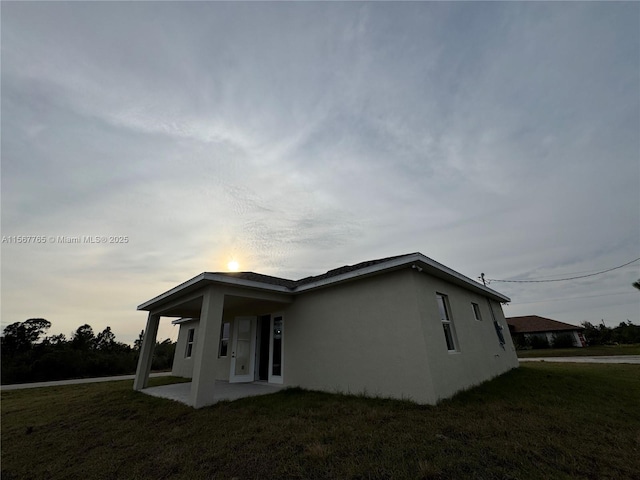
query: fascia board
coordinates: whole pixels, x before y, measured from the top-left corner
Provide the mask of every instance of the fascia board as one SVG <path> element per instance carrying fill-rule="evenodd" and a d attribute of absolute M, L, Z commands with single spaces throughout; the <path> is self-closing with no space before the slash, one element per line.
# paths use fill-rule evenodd
<path fill-rule="evenodd" d="M 174 320 L 170 323 L 173 325 L 177 325 L 188 322 L 196 320 L 198 320 L 198 318 L 180 318 L 175 320 Z"/>
<path fill-rule="evenodd" d="M 302 285 L 298 287 L 293 291 L 296 293 L 300 293 L 329 285 L 351 280 L 360 277 L 375 274 L 384 271 L 402 267 L 406 265 L 415 262 L 418 255 L 414 255 L 406 256 L 401 258 L 390 260 L 387 262 L 377 264 L 342 274 L 319 280 Z"/>
<path fill-rule="evenodd" d="M 137 310 L 151 310 L 151 307 L 167 300 L 178 293 L 184 293 L 184 292 L 195 288 L 198 284 L 204 280 L 205 273 L 202 273 L 189 280 L 141 304 L 137 308 Z"/>
<path fill-rule="evenodd" d="M 501 302 L 510 302 L 509 298 L 485 286 L 480 284 L 457 272 L 421 254 L 416 253 L 406 256 L 360 269 L 313 282 L 297 287 L 294 292 L 299 293 L 355 279 L 359 277 L 380 273 L 384 271 L 397 269 L 414 264 L 443 279 L 480 291 L 489 296 Z"/>
<path fill-rule="evenodd" d="M 423 255 L 416 255 L 422 258 L 417 261 L 420 266 L 427 267 L 431 273 L 449 281 L 454 280 L 454 282 L 481 292 L 503 303 L 508 303 L 512 300 L 508 297 L 457 272 L 446 266 L 441 264 L 430 258 Z M 440 276 L 437 272 L 441 272 Z"/>
<path fill-rule="evenodd" d="M 206 272 L 204 275 L 205 280 L 217 283 L 220 283 L 228 285 L 238 286 L 271 291 L 291 294 L 292 290 L 289 288 L 284 286 L 249 280 Z"/>

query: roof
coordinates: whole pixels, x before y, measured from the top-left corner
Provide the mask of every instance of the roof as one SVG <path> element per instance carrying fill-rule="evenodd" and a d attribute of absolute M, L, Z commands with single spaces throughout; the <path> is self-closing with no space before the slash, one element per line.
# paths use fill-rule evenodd
<path fill-rule="evenodd" d="M 265 283 L 272 285 L 277 285 L 287 287 L 293 291 L 298 287 L 334 277 L 366 268 L 372 266 L 387 262 L 391 260 L 409 256 L 407 255 L 400 255 L 398 256 L 388 257 L 380 259 L 367 261 L 352 265 L 348 265 L 333 269 L 323 274 L 315 276 L 311 276 L 298 280 L 292 280 L 251 272 L 218 272 L 215 274 L 236 278 Z"/>
<path fill-rule="evenodd" d="M 550 319 L 534 315 L 528 316 L 509 317 L 506 319 L 512 333 L 532 333 L 543 332 L 560 331 L 583 330 L 583 327 L 581 327 Z"/>
<path fill-rule="evenodd" d="M 201 288 L 209 283 L 219 283 L 288 294 L 299 294 L 307 291 L 390 271 L 411 267 L 474 291 L 501 302 L 510 302 L 509 298 L 427 257 L 417 252 L 408 254 L 389 257 L 361 262 L 353 265 L 346 265 L 316 276 L 312 276 L 297 280 L 293 280 L 251 272 L 205 272 L 138 306 L 138 310 L 145 310 L 149 311 L 156 306 L 175 298 L 181 294 Z"/>
<path fill-rule="evenodd" d="M 251 272 L 216 272 L 210 274 L 224 276 L 230 279 L 237 279 L 266 284 L 285 287 L 291 289 L 295 288 L 297 281 Z"/>

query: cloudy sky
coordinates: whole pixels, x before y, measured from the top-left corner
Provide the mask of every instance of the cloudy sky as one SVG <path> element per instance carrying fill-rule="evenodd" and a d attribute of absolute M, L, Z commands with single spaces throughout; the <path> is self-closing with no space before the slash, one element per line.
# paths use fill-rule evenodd
<path fill-rule="evenodd" d="M 68 334 L 86 322 L 97 332 L 109 325 L 120 341 L 132 342 L 146 323 L 146 314 L 135 310 L 139 304 L 204 271 L 225 271 L 231 258 L 239 261 L 240 269 L 296 279 L 366 260 L 418 251 L 470 277 L 484 273 L 490 279 L 555 279 L 598 272 L 640 258 L 640 3 L 187 3 L 1 2 L 2 209 L 2 326 L 40 316 L 53 322 L 51 332 Z M 640 276 L 640 261 L 623 268 L 577 281 L 542 283 L 491 283 L 491 287 L 513 298 L 504 313 L 508 316 L 535 314 L 571 323 L 640 321 L 640 294 L 630 284 Z M 126 243 L 59 243 L 57 236 L 127 237 Z M 17 244 L 7 236 L 45 236 L 47 243 Z M 176 338 L 177 331 L 164 319 L 159 336 Z"/>

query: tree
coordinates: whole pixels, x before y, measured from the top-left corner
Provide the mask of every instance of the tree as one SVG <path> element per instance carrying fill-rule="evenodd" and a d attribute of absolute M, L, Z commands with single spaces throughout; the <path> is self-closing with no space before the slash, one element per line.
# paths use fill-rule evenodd
<path fill-rule="evenodd" d="M 95 336 L 92 327 L 87 324 L 81 326 L 72 334 L 69 340 L 62 334 L 48 336 L 39 341 L 51 324 L 43 319 L 30 319 L 22 323 L 18 322 L 8 326 L 2 339 L 0 379 L 2 384 L 58 380 L 74 378 L 133 373 L 136 369 L 137 355 L 128 344 L 117 342 L 110 326 Z M 163 358 L 163 368 L 166 368 L 168 353 Z"/>
<path fill-rule="evenodd" d="M 173 362 L 175 352 L 176 344 L 172 342 L 169 337 L 161 342 L 156 342 L 152 362 L 152 370 L 164 370 L 171 369 Z"/>
<path fill-rule="evenodd" d="M 97 350 L 108 351 L 112 351 L 115 345 L 116 345 L 115 336 L 112 332 L 110 326 L 107 326 L 104 330 L 97 335 L 95 342 L 95 347 Z"/>
<path fill-rule="evenodd" d="M 586 340 L 589 345 L 601 345 L 602 343 L 600 336 L 600 330 L 590 322 L 586 321 L 581 324 L 584 327 L 583 334 Z"/>
<path fill-rule="evenodd" d="M 139 335 L 138 339 L 134 341 L 134 345 L 133 347 L 135 351 L 140 351 L 141 349 L 144 337 L 144 330 L 142 330 Z"/>
<path fill-rule="evenodd" d="M 32 318 L 22 322 L 18 322 L 8 325 L 4 330 L 4 334 L 3 347 L 9 351 L 23 351 L 31 349 L 45 331 L 51 327 L 51 323 L 45 319 L 41 318 Z"/>
<path fill-rule="evenodd" d="M 49 336 L 44 338 L 42 343 L 46 345 L 62 346 L 63 345 L 67 343 L 66 336 L 63 334 L 56 334 L 58 335 Z"/>
<path fill-rule="evenodd" d="M 636 343 L 640 343 L 640 325 L 635 325 L 629 320 L 626 322 L 621 322 L 618 326 L 613 329 L 612 334 L 612 340 L 617 343 L 627 344 Z"/>
<path fill-rule="evenodd" d="M 92 350 L 95 346 L 95 337 L 91 326 L 87 324 L 84 324 L 77 329 L 72 338 L 71 343 L 74 348 L 81 350 Z"/>

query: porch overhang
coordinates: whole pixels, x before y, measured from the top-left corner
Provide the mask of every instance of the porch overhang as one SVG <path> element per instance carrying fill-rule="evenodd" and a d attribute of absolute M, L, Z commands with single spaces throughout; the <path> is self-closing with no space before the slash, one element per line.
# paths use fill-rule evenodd
<path fill-rule="evenodd" d="M 226 276 L 214 273 L 205 272 L 139 305 L 136 310 L 149 311 L 154 311 L 176 302 L 183 303 L 184 299 L 192 297 L 192 293 L 196 297 L 202 297 L 202 291 L 208 286 L 213 286 L 222 287 L 227 290 L 231 290 L 247 292 L 253 292 L 249 297 L 260 298 L 264 298 L 265 294 L 281 303 L 291 303 L 292 299 L 292 293 L 290 289 L 284 286 L 267 284 L 260 282 Z M 248 296 L 244 294 L 240 296 Z"/>

